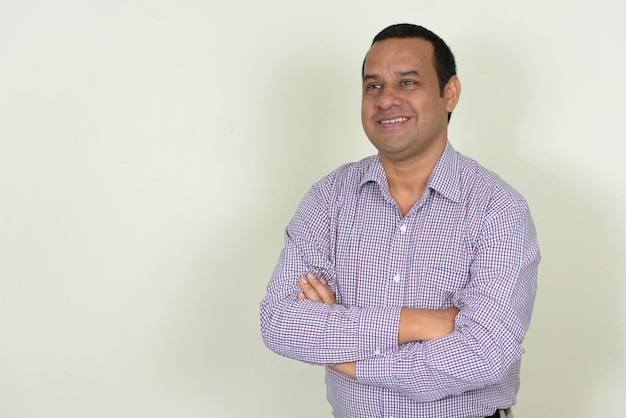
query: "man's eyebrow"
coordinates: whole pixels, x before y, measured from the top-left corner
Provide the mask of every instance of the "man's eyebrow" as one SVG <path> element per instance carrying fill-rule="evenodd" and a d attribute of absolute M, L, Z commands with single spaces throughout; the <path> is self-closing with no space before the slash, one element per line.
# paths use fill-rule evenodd
<path fill-rule="evenodd" d="M 421 76 L 418 71 L 414 70 L 408 70 L 406 71 L 397 71 L 396 70 L 395 75 L 399 77 L 404 77 L 408 76 L 421 77 Z M 377 74 L 367 74 L 363 76 L 363 81 L 368 81 L 372 80 L 375 81 L 380 79 L 380 76 Z"/>
<path fill-rule="evenodd" d="M 402 77 L 407 76 L 413 76 L 420 77 L 420 75 L 418 71 L 414 70 L 409 70 L 407 71 L 400 71 L 396 72 L 397 75 Z"/>

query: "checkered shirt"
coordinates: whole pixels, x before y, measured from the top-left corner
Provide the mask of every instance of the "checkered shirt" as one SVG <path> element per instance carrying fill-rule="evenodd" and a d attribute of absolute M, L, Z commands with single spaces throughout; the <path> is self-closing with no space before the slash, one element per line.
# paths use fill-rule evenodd
<path fill-rule="evenodd" d="M 520 361 L 524 351 L 521 345 L 529 325 L 536 291 L 537 269 L 540 257 L 534 225 L 526 201 L 498 176 L 458 152 L 448 143 L 430 177 L 424 195 L 404 217 L 390 194 L 385 172 L 378 155 L 342 166 L 316 183 L 306 195 L 286 229 L 285 244 L 261 305 L 261 330 L 266 346 L 279 354 L 311 364 L 322 365 L 356 361 L 357 380 L 326 369 L 327 396 L 336 417 L 435 418 L 471 418 L 491 415 L 495 409 L 513 406 L 519 386 Z M 403 307 L 435 309 L 454 307 L 460 308 L 453 333 L 436 340 L 398 345 L 399 310 Z M 296 296 L 300 289 L 296 279 L 310 271 L 325 279 L 336 293 L 337 305 L 298 300 Z"/>

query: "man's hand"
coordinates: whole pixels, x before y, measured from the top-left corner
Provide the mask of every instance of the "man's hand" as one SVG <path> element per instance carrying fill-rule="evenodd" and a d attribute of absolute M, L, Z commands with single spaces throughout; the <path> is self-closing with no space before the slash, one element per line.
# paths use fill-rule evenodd
<path fill-rule="evenodd" d="M 356 362 L 349 362 L 345 363 L 341 363 L 333 365 L 328 366 L 328 368 L 339 373 L 341 373 L 353 379 L 356 379 Z"/>
<path fill-rule="evenodd" d="M 328 304 L 336 304 L 336 298 L 331 288 L 323 278 L 317 278 L 311 273 L 307 273 L 307 275 L 299 278 L 299 284 L 302 291 L 297 294 L 298 300 L 310 300 L 314 302 L 322 302 Z"/>
<path fill-rule="evenodd" d="M 299 278 L 299 283 L 302 290 L 297 296 L 299 300 L 310 300 L 314 302 L 321 302 L 329 304 L 336 304 L 336 298 L 331 288 L 323 278 L 317 278 L 311 273 L 307 273 L 306 276 Z M 328 366 L 330 369 L 343 374 L 353 379 L 356 379 L 356 362 L 349 362 L 345 363 L 340 363 Z"/>

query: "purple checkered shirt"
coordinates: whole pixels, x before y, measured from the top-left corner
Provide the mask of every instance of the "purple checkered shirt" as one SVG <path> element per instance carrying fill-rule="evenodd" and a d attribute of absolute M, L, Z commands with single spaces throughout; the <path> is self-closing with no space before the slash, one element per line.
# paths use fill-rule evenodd
<path fill-rule="evenodd" d="M 540 257 L 534 225 L 526 202 L 518 193 L 495 174 L 457 152 L 448 144 L 432 172 L 424 195 L 404 218 L 390 194 L 384 168 L 376 155 L 341 167 L 315 184 L 303 199 L 285 234 L 286 243 L 261 305 L 261 330 L 266 345 L 276 353 L 311 364 L 323 365 L 357 361 L 356 380 L 326 369 L 327 396 L 336 417 L 465 418 L 489 416 L 497 409 L 514 405 L 519 387 L 520 360 L 524 351 L 521 345 L 529 325 L 536 289 L 537 269 Z M 460 308 L 453 333 L 437 340 L 398 345 L 399 310 L 403 307 L 438 309 L 452 307 Z M 299 286 L 296 279 L 309 271 L 326 279 L 338 298 L 336 305 L 297 300 Z"/>

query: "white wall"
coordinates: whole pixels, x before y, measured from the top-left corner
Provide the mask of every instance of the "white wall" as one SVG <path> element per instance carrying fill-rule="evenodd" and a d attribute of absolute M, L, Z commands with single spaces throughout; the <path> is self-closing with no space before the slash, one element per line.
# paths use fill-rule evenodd
<path fill-rule="evenodd" d="M 626 174 L 624 133 L 624 4 L 617 1 L 395 1 L 229 1 L 22 1 L 0 0 L 0 417 L 328 417 L 321 370 L 278 357 L 264 348 L 258 329 L 258 306 L 282 244 L 283 228 L 311 183 L 338 165 L 374 152 L 361 131 L 359 117 L 360 63 L 372 37 L 386 25 L 406 21 L 423 24 L 441 35 L 455 52 L 463 85 L 462 101 L 452 120 L 451 137 L 455 147 L 496 171 L 525 194 L 533 209 L 543 250 L 538 300 L 526 347 L 522 387 L 515 417 L 603 417 L 622 407 L 626 361 L 625 290 Z"/>

